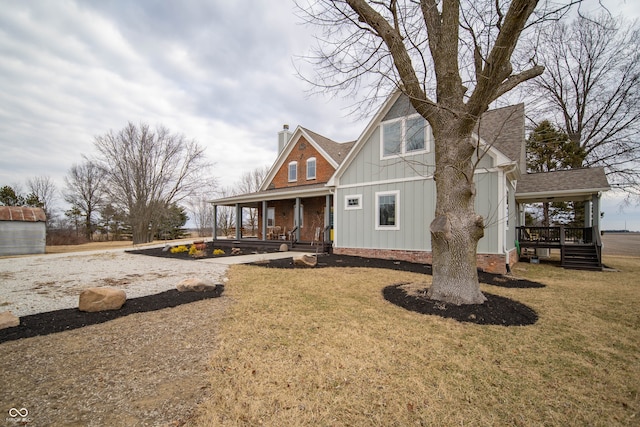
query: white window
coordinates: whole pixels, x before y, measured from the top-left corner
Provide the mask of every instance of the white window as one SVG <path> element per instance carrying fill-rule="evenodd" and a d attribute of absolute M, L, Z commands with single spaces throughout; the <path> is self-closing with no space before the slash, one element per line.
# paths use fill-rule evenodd
<path fill-rule="evenodd" d="M 427 142 L 428 126 L 426 120 L 418 115 L 408 117 L 404 117 L 385 122 L 381 124 L 381 158 L 393 157 L 427 151 L 428 149 Z"/>
<path fill-rule="evenodd" d="M 274 207 L 270 207 L 268 208 L 267 209 L 267 227 L 271 227 L 275 226 L 275 209 Z"/>
<path fill-rule="evenodd" d="M 376 193 L 376 217 L 375 230 L 400 230 L 399 217 L 399 191 L 392 191 L 390 192 L 380 192 Z"/>
<path fill-rule="evenodd" d="M 297 181 L 297 161 L 293 161 L 289 163 L 288 168 L 288 180 L 289 182 L 293 182 Z"/>
<path fill-rule="evenodd" d="M 316 158 L 309 158 L 306 163 L 307 166 L 306 171 L 307 176 L 307 180 L 311 180 L 316 179 Z"/>
<path fill-rule="evenodd" d="M 358 194 L 359 195 L 349 195 L 345 196 L 345 210 L 349 210 L 362 209 L 362 195 Z"/>

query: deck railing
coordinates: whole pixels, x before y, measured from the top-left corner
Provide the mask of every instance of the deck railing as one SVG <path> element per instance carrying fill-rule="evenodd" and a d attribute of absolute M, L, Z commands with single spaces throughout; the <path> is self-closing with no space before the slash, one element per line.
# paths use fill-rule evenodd
<path fill-rule="evenodd" d="M 521 243 L 527 243 L 551 245 L 580 244 L 587 244 L 598 243 L 599 237 L 597 228 L 593 227 L 571 228 L 562 226 L 556 227 L 533 227 L 526 226 L 522 227 L 517 227 L 517 240 Z"/>

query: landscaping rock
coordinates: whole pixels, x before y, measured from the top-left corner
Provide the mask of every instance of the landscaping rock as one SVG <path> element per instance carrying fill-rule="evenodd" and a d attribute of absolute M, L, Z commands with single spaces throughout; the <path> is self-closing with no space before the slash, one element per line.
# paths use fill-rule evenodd
<path fill-rule="evenodd" d="M 311 267 L 315 267 L 317 264 L 317 257 L 314 255 L 305 254 L 300 256 L 293 259 L 294 265 L 299 266 Z"/>
<path fill-rule="evenodd" d="M 179 282 L 176 287 L 179 292 L 199 292 L 211 290 L 215 289 L 216 285 L 208 281 L 198 278 L 188 278 Z"/>
<path fill-rule="evenodd" d="M 126 295 L 125 291 L 117 289 L 104 287 L 98 288 L 89 288 L 82 291 L 79 298 L 79 310 L 87 312 L 95 312 L 120 309 L 126 300 Z"/>
<path fill-rule="evenodd" d="M 242 250 L 239 248 L 232 248 L 231 251 L 231 255 L 238 255 L 242 254 Z"/>
<path fill-rule="evenodd" d="M 284 243 L 280 245 L 279 250 L 281 252 L 287 252 L 289 249 L 287 244 L 285 243 Z"/>
<path fill-rule="evenodd" d="M 20 322 L 19 318 L 9 311 L 3 311 L 5 312 L 0 312 L 0 329 L 3 329 L 12 327 L 19 326 Z"/>

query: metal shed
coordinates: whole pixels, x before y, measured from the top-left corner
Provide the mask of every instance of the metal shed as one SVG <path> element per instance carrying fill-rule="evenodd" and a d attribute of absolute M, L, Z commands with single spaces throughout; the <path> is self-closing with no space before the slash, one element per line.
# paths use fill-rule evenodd
<path fill-rule="evenodd" d="M 0 206 L 0 256 L 32 254 L 45 254 L 46 236 L 46 216 L 44 211 L 40 208 L 8 206 Z"/>

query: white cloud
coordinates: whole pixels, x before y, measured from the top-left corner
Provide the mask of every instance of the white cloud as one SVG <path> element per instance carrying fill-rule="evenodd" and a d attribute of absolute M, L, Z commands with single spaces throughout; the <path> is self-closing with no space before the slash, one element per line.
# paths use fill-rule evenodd
<path fill-rule="evenodd" d="M 183 2 L 128 1 L 30 0 L 21 2 L 7 2 L 0 10 L 0 141 L 0 185 L 23 182 L 35 176 L 49 175 L 62 190 L 64 176 L 72 164 L 93 153 L 93 137 L 124 127 L 128 121 L 161 124 L 201 143 L 214 163 L 213 172 L 223 186 L 232 185 L 244 171 L 272 163 L 276 156 L 277 133 L 285 123 L 294 128 L 301 125 L 339 141 L 354 140 L 366 125 L 366 120 L 345 116 L 353 100 L 307 97 L 308 86 L 294 75 L 293 56 L 306 54 L 314 41 L 309 27 L 301 25 L 291 2 L 262 1 L 190 0 Z"/>

